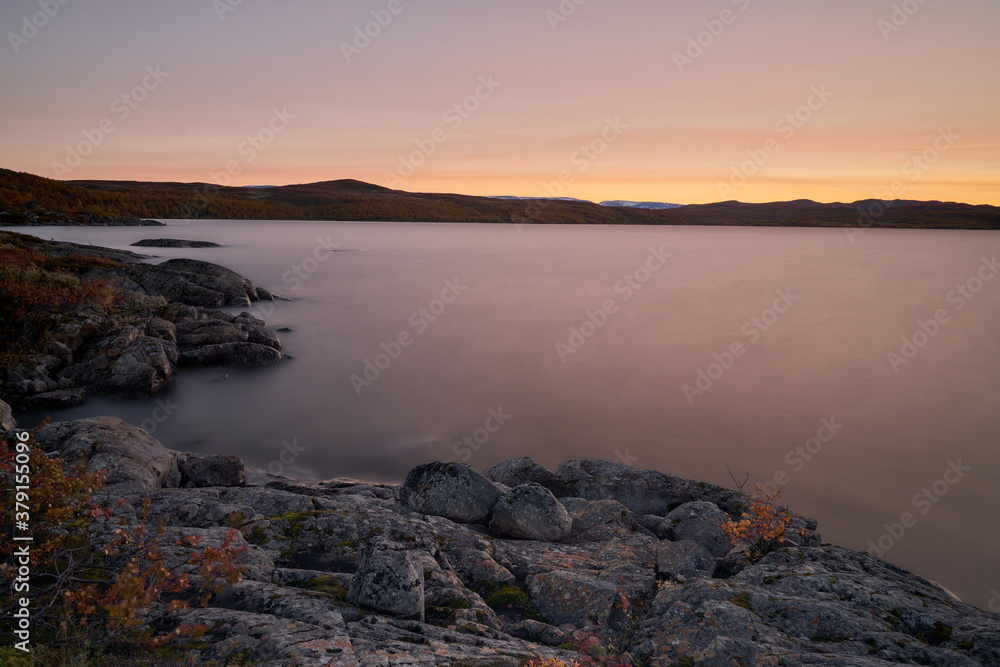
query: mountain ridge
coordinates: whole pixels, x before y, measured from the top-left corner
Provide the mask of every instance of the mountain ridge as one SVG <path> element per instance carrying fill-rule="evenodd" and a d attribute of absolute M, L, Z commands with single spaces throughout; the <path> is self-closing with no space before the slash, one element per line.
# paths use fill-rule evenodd
<path fill-rule="evenodd" d="M 418 193 L 394 190 L 352 178 L 270 187 L 226 187 L 205 183 L 88 180 L 60 181 L 0 168 L 0 225 L 30 224 L 33 211 L 170 219 L 230 219 L 436 222 L 481 222 L 527 224 L 591 224 L 921 228 L 944 229 L 1000 229 L 1000 207 L 953 202 L 898 200 L 887 202 L 869 199 L 850 203 L 822 203 L 804 199 L 787 202 L 747 203 L 728 201 L 660 209 L 602 205 L 580 200 L 527 198 L 505 199 L 450 193 Z"/>

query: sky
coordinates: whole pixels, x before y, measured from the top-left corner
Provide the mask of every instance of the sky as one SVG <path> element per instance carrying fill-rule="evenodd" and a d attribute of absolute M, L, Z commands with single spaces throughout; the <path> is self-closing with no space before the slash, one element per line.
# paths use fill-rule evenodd
<path fill-rule="evenodd" d="M 280 185 L 352 178 L 407 191 L 665 201 L 686 204 L 722 201 L 921 199 L 1000 205 L 1000 4 L 994 0 L 345 0 L 169 0 L 5 0 L 0 6 L 0 166 L 52 178 L 208 182 L 224 185 Z"/>

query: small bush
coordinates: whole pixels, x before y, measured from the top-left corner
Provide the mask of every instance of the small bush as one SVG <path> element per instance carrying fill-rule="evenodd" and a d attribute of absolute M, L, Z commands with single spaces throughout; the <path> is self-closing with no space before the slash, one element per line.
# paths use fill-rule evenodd
<path fill-rule="evenodd" d="M 171 613 L 187 609 L 185 600 L 198 592 L 190 591 L 187 574 L 174 575 L 165 565 L 162 549 L 163 531 L 147 531 L 151 501 L 145 498 L 139 525 L 128 525 L 120 510 L 126 501 L 96 503 L 104 488 L 103 474 L 80 466 L 66 467 L 56 458 L 47 456 L 33 439 L 45 421 L 28 436 L 26 448 L 16 436 L 0 441 L 0 486 L 6 489 L 27 485 L 31 488 L 18 500 L 27 506 L 23 518 L 30 522 L 30 554 L 31 646 L 79 654 L 81 666 L 92 652 L 134 652 L 137 647 L 156 648 L 178 637 L 199 637 L 208 628 L 181 626 L 166 634 L 157 634 L 151 629 Z M 210 596 L 242 578 L 242 567 L 232 562 L 241 552 L 231 546 L 238 532 L 232 529 L 222 547 L 195 551 L 188 562 L 197 566 L 201 579 L 200 602 L 206 605 Z M 0 534 L 25 535 L 24 526 L 14 526 L 14 512 L 0 513 Z M 16 563 L 0 561 L 0 578 L 12 584 L 19 574 Z M 12 636 L 11 618 L 7 609 L 4 614 L 4 636 Z M 186 538 L 176 543 L 194 547 L 200 538 Z"/>
<path fill-rule="evenodd" d="M 734 545 L 743 549 L 750 563 L 756 562 L 775 547 L 775 545 L 784 541 L 784 534 L 792 514 L 780 505 L 780 491 L 766 492 L 758 484 L 755 491 L 750 498 L 751 502 L 747 511 L 742 512 L 739 520 L 726 519 L 721 524 Z"/>
<path fill-rule="evenodd" d="M 105 314 L 117 300 L 117 291 L 105 281 L 80 279 L 80 273 L 96 268 L 118 267 L 123 266 L 110 260 L 75 255 L 58 257 L 49 256 L 32 249 L 25 240 L 30 238 L 16 233 L 0 232 L 0 368 L 18 365 L 28 355 L 43 350 L 51 340 L 53 316 L 67 311 L 86 309 L 97 314 Z"/>

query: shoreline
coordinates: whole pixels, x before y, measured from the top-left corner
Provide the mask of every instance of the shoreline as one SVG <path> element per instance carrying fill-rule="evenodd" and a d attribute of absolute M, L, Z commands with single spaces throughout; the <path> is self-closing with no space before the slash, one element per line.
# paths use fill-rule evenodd
<path fill-rule="evenodd" d="M 192 454 L 166 449 L 142 430 L 110 416 L 50 424 L 35 436 L 38 444 L 62 461 L 89 462 L 107 470 L 106 500 L 129 525 L 166 522 L 168 535 L 202 535 L 204 545 L 221 545 L 228 531 L 245 573 L 204 607 L 173 613 L 157 606 L 160 627 L 196 621 L 210 626 L 209 644 L 195 651 L 199 660 L 227 660 L 238 654 L 258 665 L 284 665 L 296 655 L 299 665 L 369 665 L 375 655 L 394 655 L 389 664 L 518 665 L 529 659 L 580 660 L 592 638 L 614 647 L 621 664 L 766 664 L 772 657 L 793 664 L 884 666 L 902 661 L 933 665 L 988 664 L 1000 655 L 1000 615 L 962 603 L 939 586 L 871 554 L 823 543 L 814 520 L 794 515 L 761 559 L 751 562 L 722 526 L 751 510 L 753 498 L 724 487 L 606 461 L 570 460 L 553 472 L 526 458 L 508 460 L 479 472 L 463 464 L 434 462 L 416 466 L 400 485 L 339 478 L 312 483 L 246 469 L 238 456 Z M 183 570 L 192 549 L 168 548 L 167 565 Z M 145 521 L 137 513 L 147 497 L 153 510 Z"/>

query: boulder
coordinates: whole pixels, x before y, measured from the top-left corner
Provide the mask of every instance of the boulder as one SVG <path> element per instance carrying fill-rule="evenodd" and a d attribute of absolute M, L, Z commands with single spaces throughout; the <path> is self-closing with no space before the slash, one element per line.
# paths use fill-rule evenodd
<path fill-rule="evenodd" d="M 649 514 L 664 516 L 683 503 L 698 500 L 710 501 L 722 507 L 737 506 L 740 502 L 739 493 L 717 485 L 685 479 L 657 471 L 640 469 L 614 462 L 599 460 L 571 460 L 560 465 L 556 474 L 567 486 L 570 495 L 592 500 L 609 499 L 617 500 L 637 515 Z"/>
<path fill-rule="evenodd" d="M 715 567 L 716 561 L 711 553 L 698 543 L 690 540 L 682 540 L 674 542 L 664 540 L 658 545 L 657 554 L 657 569 L 660 575 L 672 580 L 684 581 L 695 578 L 711 576 Z"/>
<path fill-rule="evenodd" d="M 175 488 L 179 485 L 180 475 L 177 468 L 176 455 L 143 430 L 131 425 L 116 417 L 95 417 L 47 425 L 37 434 L 36 440 L 46 451 L 57 451 L 67 464 L 87 463 L 92 469 L 106 470 L 106 481 L 108 489 L 146 489 Z"/>
<path fill-rule="evenodd" d="M 408 507 L 420 513 L 440 516 L 462 523 L 486 523 L 489 519 L 494 506 L 501 495 L 500 490 L 491 482 L 467 465 L 453 462 L 434 462 L 418 466 L 410 471 L 399 490 L 399 500 Z"/>
<path fill-rule="evenodd" d="M 530 458 L 526 457 L 507 460 L 490 467 L 483 472 L 484 476 L 496 483 L 512 488 L 524 483 L 534 482 L 550 490 L 557 497 L 569 495 L 565 485 L 556 475 Z"/>
<path fill-rule="evenodd" d="M 83 403 L 86 398 L 87 393 L 85 388 L 73 388 L 50 391 L 26 397 L 23 402 L 26 409 L 33 410 L 42 410 L 59 409 L 67 407 L 71 407 Z"/>
<path fill-rule="evenodd" d="M 157 265 L 160 269 L 179 274 L 189 282 L 223 295 L 225 302 L 219 305 L 231 306 L 248 306 L 259 299 L 256 290 L 252 282 L 235 272 L 225 267 L 208 262 L 188 259 L 172 259 Z"/>
<path fill-rule="evenodd" d="M 105 383 L 103 389 L 106 394 L 116 396 L 149 396 L 163 388 L 172 378 L 179 355 L 177 347 L 174 343 L 166 340 L 144 336 L 129 344 L 118 357 L 110 368 L 110 376 Z"/>
<path fill-rule="evenodd" d="M 668 527 L 668 538 L 674 540 L 691 540 L 701 545 L 715 557 L 724 557 L 731 551 L 734 545 L 721 524 L 730 518 L 713 503 L 702 501 L 694 501 L 682 505 L 668 514 L 664 522 Z"/>
<path fill-rule="evenodd" d="M 573 518 L 548 489 L 536 483 L 525 483 L 509 490 L 495 503 L 489 526 L 490 532 L 499 536 L 517 539 L 548 541 L 557 541 L 569 536 L 573 525 Z"/>
<path fill-rule="evenodd" d="M 103 278 L 124 289 L 154 296 L 160 296 L 171 302 L 178 302 L 186 305 L 210 308 L 229 306 L 248 306 L 259 298 L 255 287 L 252 282 L 235 272 L 215 264 L 189 259 L 171 259 L 156 265 L 145 264 L 133 261 L 125 268 L 94 269 L 86 273 L 87 277 Z"/>
<path fill-rule="evenodd" d="M 199 455 L 189 454 L 178 456 L 178 468 L 181 475 L 180 486 L 207 487 L 230 487 L 243 486 L 246 482 L 246 477 L 244 463 L 240 457 L 233 455 Z"/>
<path fill-rule="evenodd" d="M 380 612 L 406 618 L 419 618 L 422 622 L 425 616 L 423 571 L 416 553 L 403 545 L 383 538 L 375 538 L 366 545 L 359 568 L 353 580 L 346 599 L 353 604 Z"/>

